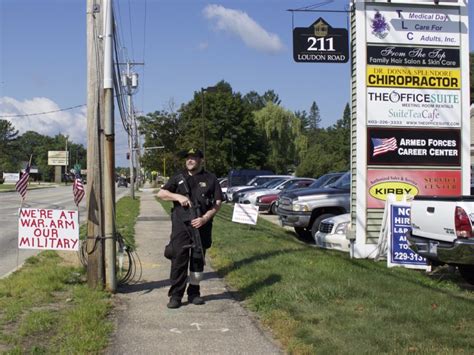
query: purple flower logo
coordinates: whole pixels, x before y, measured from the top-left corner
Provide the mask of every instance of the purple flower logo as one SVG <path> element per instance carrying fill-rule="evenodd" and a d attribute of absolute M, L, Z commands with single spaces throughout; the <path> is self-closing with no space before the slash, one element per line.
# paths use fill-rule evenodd
<path fill-rule="evenodd" d="M 383 15 L 377 10 L 376 9 L 376 13 L 372 21 L 371 28 L 373 29 L 372 34 L 381 39 L 385 38 L 388 34 L 388 32 L 390 28 Z"/>

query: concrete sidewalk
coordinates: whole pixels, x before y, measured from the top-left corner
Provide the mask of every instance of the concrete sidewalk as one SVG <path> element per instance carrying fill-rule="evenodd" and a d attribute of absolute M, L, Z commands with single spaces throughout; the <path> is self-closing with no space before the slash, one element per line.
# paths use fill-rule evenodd
<path fill-rule="evenodd" d="M 205 269 L 205 279 L 201 284 L 201 293 L 207 304 L 199 306 L 188 304 L 185 295 L 181 309 L 167 309 L 169 281 L 170 261 L 164 258 L 163 253 L 171 232 L 171 223 L 168 215 L 156 201 L 151 189 L 144 189 L 140 194 L 140 212 L 135 229 L 138 252 L 141 259 L 143 271 L 142 279 L 138 284 L 121 287 L 115 297 L 118 306 L 115 313 L 117 329 L 111 340 L 107 353 L 114 354 L 278 354 L 283 352 L 276 342 L 260 328 L 254 316 L 244 309 L 239 302 L 235 300 L 223 281 L 209 266 L 209 261 Z"/>

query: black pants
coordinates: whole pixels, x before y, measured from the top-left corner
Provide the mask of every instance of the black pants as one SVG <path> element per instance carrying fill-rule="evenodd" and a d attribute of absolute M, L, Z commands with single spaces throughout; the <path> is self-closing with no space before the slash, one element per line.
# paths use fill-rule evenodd
<path fill-rule="evenodd" d="M 171 260 L 171 270 L 170 274 L 171 286 L 168 293 L 168 297 L 181 299 L 185 293 L 188 273 L 188 267 L 190 272 L 203 272 L 204 264 L 202 258 L 195 258 L 194 255 L 193 249 L 188 246 L 192 244 L 191 227 L 185 228 L 177 228 L 173 230 L 171 237 L 171 242 L 173 250 L 173 257 Z M 203 246 L 203 251 L 205 256 L 205 251 L 210 245 L 210 234 L 200 232 Z M 200 296 L 199 285 L 189 285 L 187 291 L 188 296 Z M 212 230 L 210 225 L 207 229 Z"/>

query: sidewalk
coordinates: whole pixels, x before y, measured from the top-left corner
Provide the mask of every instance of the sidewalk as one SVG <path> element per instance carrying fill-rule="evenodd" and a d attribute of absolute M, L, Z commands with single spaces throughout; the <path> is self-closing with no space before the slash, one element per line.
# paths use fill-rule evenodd
<path fill-rule="evenodd" d="M 164 258 L 163 251 L 169 239 L 171 228 L 170 218 L 152 194 L 152 189 L 144 189 L 139 195 L 141 199 L 140 212 L 135 229 L 138 252 L 141 259 L 143 271 L 142 279 L 138 284 L 126 286 L 119 289 L 115 299 L 118 306 L 115 312 L 117 331 L 112 337 L 107 353 L 114 354 L 278 354 L 283 352 L 267 333 L 262 331 L 254 317 L 235 300 L 227 289 L 223 281 L 210 267 L 208 262 L 205 268 L 205 278 L 201 285 L 201 293 L 207 304 L 199 306 L 188 304 L 185 295 L 182 308 L 169 310 L 166 306 L 168 299 L 170 261 Z"/>

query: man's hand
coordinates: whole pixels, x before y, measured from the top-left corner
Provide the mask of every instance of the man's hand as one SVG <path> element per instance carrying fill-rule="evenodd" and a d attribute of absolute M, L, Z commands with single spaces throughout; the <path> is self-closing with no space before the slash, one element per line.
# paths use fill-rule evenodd
<path fill-rule="evenodd" d="M 190 207 L 191 205 L 191 203 L 188 197 L 184 196 L 185 195 L 176 194 L 176 200 L 181 206 L 186 207 Z"/>
<path fill-rule="evenodd" d="M 207 223 L 207 219 L 203 216 L 204 217 L 199 217 L 192 220 L 191 223 L 192 227 L 195 228 L 199 228 L 205 224 Z"/>

